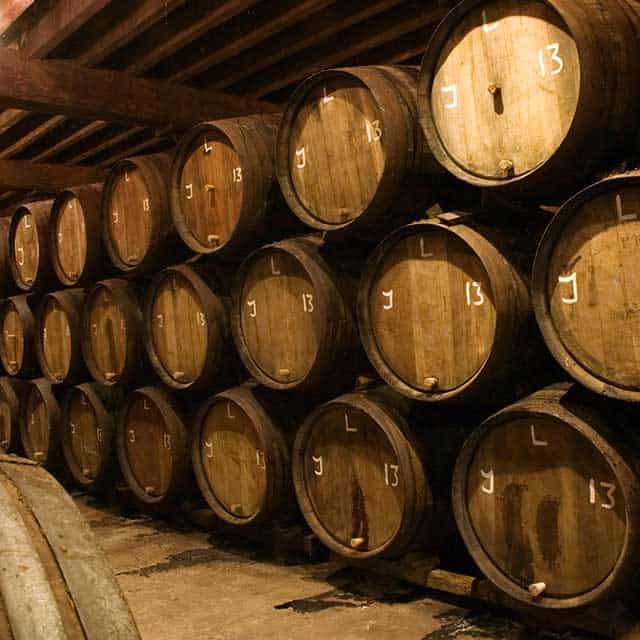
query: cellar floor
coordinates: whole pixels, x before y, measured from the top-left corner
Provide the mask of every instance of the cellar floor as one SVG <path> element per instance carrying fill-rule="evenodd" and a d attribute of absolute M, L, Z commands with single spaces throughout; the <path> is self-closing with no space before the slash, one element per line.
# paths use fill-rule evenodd
<path fill-rule="evenodd" d="M 124 513 L 98 503 L 92 498 L 83 495 L 74 497 L 106 553 L 129 603 L 144 640 L 241 640 L 326 639 L 355 640 L 374 638 L 378 640 L 530 640 L 539 639 L 588 640 L 585 634 L 554 635 L 534 632 L 488 611 L 471 611 L 455 603 L 433 599 L 433 594 L 399 581 L 389 580 L 353 569 L 342 569 L 330 562 L 306 562 L 296 559 L 277 561 L 251 544 L 217 536 L 186 524 L 178 525 Z"/>

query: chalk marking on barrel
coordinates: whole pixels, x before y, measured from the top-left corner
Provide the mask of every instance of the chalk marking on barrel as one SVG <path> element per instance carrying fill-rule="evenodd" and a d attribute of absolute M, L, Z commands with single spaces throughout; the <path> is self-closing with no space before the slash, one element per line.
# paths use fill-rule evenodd
<path fill-rule="evenodd" d="M 382 291 L 382 296 L 388 299 L 388 303 L 384 304 L 383 306 L 383 310 L 389 310 L 393 308 L 393 289 L 392 289 L 388 291 Z"/>
<path fill-rule="evenodd" d="M 336 99 L 334 96 L 328 96 L 326 87 L 323 87 L 323 103 L 326 104 Z"/>
<path fill-rule="evenodd" d="M 427 252 L 425 251 L 424 242 L 424 238 L 420 237 L 419 241 L 420 247 L 420 257 L 426 258 L 431 257 L 433 257 L 434 254 L 431 252 Z"/>
<path fill-rule="evenodd" d="M 273 275 L 281 275 L 281 272 L 276 268 L 274 260 L 274 259 L 273 255 L 270 259 L 271 271 Z"/>
<path fill-rule="evenodd" d="M 313 471 L 314 475 L 318 476 L 322 476 L 324 471 L 323 466 L 323 457 L 321 456 L 318 457 L 312 456 L 312 460 L 314 464 L 315 467 L 316 463 L 318 465 L 318 469 L 314 468 Z"/>
<path fill-rule="evenodd" d="M 382 131 L 380 125 L 380 121 L 376 120 L 372 121 L 366 120 L 366 127 L 367 137 L 369 144 L 380 140 L 382 136 Z"/>
<path fill-rule="evenodd" d="M 297 149 L 295 153 L 296 159 L 296 168 L 301 169 L 305 168 L 306 164 L 306 155 L 305 148 L 304 146 L 299 149 Z"/>
<path fill-rule="evenodd" d="M 197 311 L 199 312 L 196 312 L 198 322 L 200 326 L 204 326 L 206 325 L 206 321 L 205 314 L 201 311 Z"/>
<path fill-rule="evenodd" d="M 620 222 L 628 221 L 633 220 L 637 220 L 637 214 L 623 214 L 623 205 L 622 198 L 621 194 L 617 194 L 615 198 L 616 206 L 617 217 Z"/>
<path fill-rule="evenodd" d="M 255 299 L 253 300 L 248 300 L 247 303 L 251 310 L 248 315 L 253 318 L 257 317 L 257 310 L 256 301 Z"/>
<path fill-rule="evenodd" d="M 231 413 L 231 402 L 227 402 L 227 417 L 230 419 L 235 419 L 236 416 Z"/>
<path fill-rule="evenodd" d="M 548 442 L 543 440 L 538 440 L 536 436 L 535 429 L 535 425 L 531 424 L 530 426 L 530 430 L 532 442 L 534 446 L 542 446 L 540 447 L 548 446 Z"/>
<path fill-rule="evenodd" d="M 237 167 L 233 169 L 232 176 L 233 182 L 240 182 L 243 180 L 242 169 L 241 167 Z"/>
<path fill-rule="evenodd" d="M 358 431 L 357 427 L 351 427 L 349 421 L 349 417 L 347 413 L 345 413 L 345 427 L 347 432 L 357 433 Z"/>
<path fill-rule="evenodd" d="M 102 428 L 98 427 L 96 429 L 96 435 L 97 441 L 101 443 L 103 440 L 103 432 Z"/>
<path fill-rule="evenodd" d="M 150 211 L 150 200 L 148 197 L 143 199 L 143 211 Z"/>
<path fill-rule="evenodd" d="M 449 103 L 445 103 L 444 106 L 445 109 L 456 109 L 458 105 L 458 100 L 457 87 L 456 83 L 451 85 L 445 86 L 441 88 L 441 92 L 445 94 L 451 94 L 451 100 Z"/>
<path fill-rule="evenodd" d="M 18 246 L 17 248 L 16 246 L 16 253 L 21 255 L 21 260 L 20 257 L 17 261 L 19 266 L 24 266 L 25 261 L 24 258 L 24 249 L 22 246 Z"/>
<path fill-rule="evenodd" d="M 135 443 L 136 441 L 135 432 L 133 429 L 129 429 L 128 432 L 128 439 L 130 443 Z"/>
<path fill-rule="evenodd" d="M 567 276 L 558 276 L 558 281 L 562 284 L 566 284 L 571 283 L 572 287 L 572 292 L 571 297 L 561 297 L 561 301 L 566 304 L 574 304 L 578 302 L 577 274 L 575 271 L 571 275 Z"/>
<path fill-rule="evenodd" d="M 496 22 L 488 22 L 486 9 L 482 9 L 483 32 L 488 33 L 498 28 L 499 24 Z"/>
<path fill-rule="evenodd" d="M 606 495 L 609 501 L 608 503 L 601 503 L 601 507 L 608 510 L 614 509 L 616 505 L 614 494 L 616 490 L 616 485 L 608 482 L 600 482 L 598 485 L 606 490 Z M 596 504 L 596 482 L 594 478 L 591 478 L 589 482 L 590 504 Z"/>
<path fill-rule="evenodd" d="M 487 487 L 482 483 L 480 489 L 486 494 L 490 495 L 494 493 L 494 487 L 495 489 L 494 482 L 495 478 L 494 477 L 494 472 L 492 468 L 487 472 L 481 469 L 480 472 L 482 478 L 488 480 L 489 480 L 489 486 Z"/>
<path fill-rule="evenodd" d="M 204 442 L 204 443 L 206 451 L 205 456 L 210 459 L 214 458 L 213 457 L 213 443 L 208 440 Z"/>
<path fill-rule="evenodd" d="M 385 463 L 384 467 L 385 479 L 385 483 L 387 486 L 396 487 L 399 485 L 399 465 Z M 390 478 L 390 471 L 393 476 L 393 478 Z"/>
<path fill-rule="evenodd" d="M 165 449 L 170 450 L 172 449 L 172 445 L 171 436 L 168 432 L 164 432 L 163 435 L 163 445 Z"/>
<path fill-rule="evenodd" d="M 305 313 L 312 313 L 314 310 L 313 299 L 313 295 L 308 293 L 302 293 L 303 309 Z"/>
<path fill-rule="evenodd" d="M 256 459 L 257 467 L 261 469 L 266 469 L 266 464 L 264 452 L 258 449 L 256 449 Z"/>
<path fill-rule="evenodd" d="M 481 290 L 481 284 L 477 282 L 473 281 L 467 281 L 465 285 L 466 301 L 468 306 L 479 306 L 483 305 L 485 299 L 483 294 Z M 472 300 L 471 295 L 471 289 L 472 285 L 475 291 L 474 290 L 474 294 L 478 297 L 474 300 Z"/>
<path fill-rule="evenodd" d="M 208 146 L 208 142 L 205 136 L 204 141 L 204 153 L 206 154 L 210 152 L 213 148 L 212 146 Z"/>
<path fill-rule="evenodd" d="M 546 50 L 551 53 L 551 60 L 557 64 L 557 67 L 550 72 L 550 75 L 556 75 L 562 72 L 564 68 L 564 61 L 559 55 L 559 43 L 551 43 L 546 46 Z M 544 53 L 545 47 L 541 47 L 538 52 L 538 59 L 542 77 L 546 77 L 546 68 L 544 60 Z"/>
<path fill-rule="evenodd" d="M 193 197 L 193 184 L 191 183 L 185 186 L 186 196 L 187 199 L 192 199 Z"/>

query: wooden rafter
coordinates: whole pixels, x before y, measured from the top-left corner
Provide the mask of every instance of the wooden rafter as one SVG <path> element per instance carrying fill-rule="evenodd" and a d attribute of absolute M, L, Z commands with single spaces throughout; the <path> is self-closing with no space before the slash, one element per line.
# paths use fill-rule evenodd
<path fill-rule="evenodd" d="M 72 167 L 65 165 L 40 164 L 32 162 L 0 159 L 0 187 L 6 189 L 35 190 L 49 192 L 56 191 L 72 185 L 90 183 L 102 180 L 107 176 L 104 169 L 92 167 Z"/>
<path fill-rule="evenodd" d="M 3 36 L 15 21 L 34 4 L 34 0 L 4 0 L 0 6 L 0 36 Z"/>
<path fill-rule="evenodd" d="M 57 61 L 26 59 L 16 50 L 0 47 L 0 102 L 9 107 L 82 118 L 90 118 L 153 126 L 173 125 L 179 128 L 186 128 L 202 120 L 243 115 L 260 112 L 275 112 L 279 109 L 274 105 L 250 98 L 232 96 L 217 92 L 199 91 L 160 81 L 137 79 L 121 72 L 86 69 L 70 63 Z"/>

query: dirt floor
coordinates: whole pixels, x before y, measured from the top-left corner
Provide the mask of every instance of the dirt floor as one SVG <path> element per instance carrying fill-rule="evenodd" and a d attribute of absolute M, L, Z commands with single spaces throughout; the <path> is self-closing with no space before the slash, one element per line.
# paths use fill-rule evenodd
<path fill-rule="evenodd" d="M 479 639 L 530 640 L 539 639 L 586 640 L 594 637 L 576 633 L 550 634 L 526 629 L 493 612 L 468 610 L 456 603 L 436 599 L 434 594 L 402 582 L 339 566 L 326 560 L 314 562 L 291 556 L 277 562 L 271 553 L 257 549 L 255 544 L 214 535 L 189 524 L 170 524 L 137 515 L 128 515 L 106 507 L 85 496 L 76 496 L 76 501 L 90 524 L 113 567 L 140 629 L 143 640 L 273 640 L 278 639 L 339 640 L 470 640 Z"/>

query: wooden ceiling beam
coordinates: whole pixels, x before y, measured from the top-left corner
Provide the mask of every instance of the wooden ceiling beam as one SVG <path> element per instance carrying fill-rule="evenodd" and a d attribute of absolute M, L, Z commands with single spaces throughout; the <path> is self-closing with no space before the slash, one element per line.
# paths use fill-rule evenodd
<path fill-rule="evenodd" d="M 278 106 L 258 100 L 211 91 L 199 91 L 166 82 L 134 78 L 122 72 L 87 69 L 74 64 L 58 61 L 26 59 L 17 51 L 9 48 L 0 48 L 0 103 L 9 107 L 73 117 L 114 121 L 153 126 L 174 125 L 179 128 L 186 128 L 204 120 L 243 115 L 260 112 L 278 112 Z"/>
<path fill-rule="evenodd" d="M 0 37 L 4 36 L 7 31 L 19 17 L 33 5 L 34 0 L 3 0 L 2 5 L 0 8 Z"/>
<path fill-rule="evenodd" d="M 144 0 L 135 7 L 125 20 L 120 21 L 104 34 L 96 40 L 74 60 L 80 64 L 90 67 L 96 66 L 105 60 L 115 51 L 128 44 L 174 10 L 185 4 L 189 0 L 165 0 L 161 2 L 157 0 Z"/>
<path fill-rule="evenodd" d="M 354 11 L 352 5 L 340 3 L 321 15 L 315 16 L 282 34 L 275 43 L 265 43 L 265 47 L 257 51 L 248 50 L 233 59 L 223 74 L 207 88 L 222 90 L 222 88 L 231 86 L 288 57 L 336 35 L 348 28 L 401 4 L 404 0 L 368 0 L 360 10 Z"/>
<path fill-rule="evenodd" d="M 22 48 L 24 55 L 34 58 L 45 58 L 60 44 L 108 5 L 113 0 L 63 0 L 56 3 L 26 35 Z"/>
<path fill-rule="evenodd" d="M 181 30 L 161 44 L 137 59 L 132 65 L 128 66 L 128 71 L 135 75 L 141 75 L 166 58 L 172 55 L 212 29 L 257 4 L 260 0 L 230 0 L 220 4 L 209 12 L 201 19 L 193 23 L 186 29 Z"/>
<path fill-rule="evenodd" d="M 104 169 L 92 167 L 71 167 L 67 165 L 41 164 L 23 161 L 0 159 L 0 187 L 8 189 L 45 191 L 56 191 L 73 185 L 91 183 L 102 180 L 107 176 Z"/>
<path fill-rule="evenodd" d="M 213 50 L 210 54 L 199 57 L 197 61 L 187 66 L 171 76 L 170 80 L 174 82 L 183 83 L 212 67 L 225 61 L 232 57 L 250 49 L 272 36 L 298 23 L 312 14 L 334 4 L 337 0 L 307 0 L 298 3 L 282 14 L 250 30 L 242 36 L 234 39 L 227 45 Z"/>
<path fill-rule="evenodd" d="M 345 33 L 343 37 L 330 39 L 324 46 L 319 46 L 309 51 L 308 55 L 300 55 L 295 61 L 287 58 L 280 64 L 246 81 L 244 89 L 254 97 L 259 98 L 266 96 L 303 79 L 321 70 L 338 66 L 343 62 L 363 52 L 375 49 L 406 34 L 436 24 L 447 12 L 447 8 L 441 6 L 427 11 L 421 2 L 411 2 L 400 7 L 395 17 L 384 15 L 379 20 L 373 18 L 357 25 Z"/>

